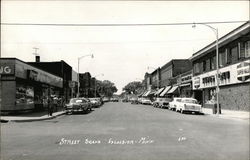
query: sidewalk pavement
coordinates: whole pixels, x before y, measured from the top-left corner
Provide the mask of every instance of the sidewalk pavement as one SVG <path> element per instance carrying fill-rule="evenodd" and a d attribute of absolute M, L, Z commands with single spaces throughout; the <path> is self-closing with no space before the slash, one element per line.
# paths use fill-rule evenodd
<path fill-rule="evenodd" d="M 227 110 L 222 109 L 221 112 L 221 114 L 217 115 L 218 114 L 213 114 L 213 110 L 210 108 L 202 108 L 202 112 L 206 115 L 209 115 L 221 118 L 229 119 L 244 120 L 248 120 L 249 122 L 250 118 L 250 112 L 244 111 Z"/>
<path fill-rule="evenodd" d="M 32 116 L 1 116 L 1 122 L 25 122 L 38 121 L 52 119 L 62 115 L 65 114 L 65 111 L 60 111 L 58 112 L 54 112 L 52 116 L 48 116 L 47 114 L 42 116 L 34 116 L 36 115 Z"/>

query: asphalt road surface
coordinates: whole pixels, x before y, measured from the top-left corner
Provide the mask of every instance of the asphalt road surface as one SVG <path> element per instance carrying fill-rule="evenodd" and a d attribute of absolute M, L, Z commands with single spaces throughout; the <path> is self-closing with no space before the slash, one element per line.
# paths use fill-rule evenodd
<path fill-rule="evenodd" d="M 6 160 L 91 160 L 189 160 L 249 160 L 249 122 L 245 121 L 226 119 L 204 115 L 182 114 L 165 109 L 154 108 L 146 105 L 131 105 L 130 103 L 114 102 L 110 102 L 88 114 L 66 115 L 51 120 L 20 123 L 1 123 L 1 159 Z"/>

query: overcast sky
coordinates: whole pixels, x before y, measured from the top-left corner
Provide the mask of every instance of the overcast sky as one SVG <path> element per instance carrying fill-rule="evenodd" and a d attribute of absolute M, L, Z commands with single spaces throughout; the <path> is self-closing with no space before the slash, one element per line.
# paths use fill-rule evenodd
<path fill-rule="evenodd" d="M 160 67 L 172 59 L 181 59 L 190 58 L 194 52 L 199 50 L 215 40 L 215 36 L 211 29 L 202 25 L 192 28 L 192 25 L 180 26 L 108 26 L 104 27 L 90 26 L 80 26 L 76 27 L 68 26 L 11 26 L 1 25 L 1 57 L 15 57 L 24 61 L 33 61 L 35 60 L 33 47 L 39 47 L 38 53 L 41 57 L 41 61 L 55 61 L 64 60 L 77 72 L 77 57 L 89 54 L 94 54 L 94 58 L 87 57 L 82 59 L 80 65 L 80 72 L 90 72 L 92 76 L 105 74 L 96 78 L 102 80 L 106 79 L 114 82 L 121 94 L 122 89 L 128 82 L 143 79 L 145 72 L 152 72 L 155 68 Z M 249 20 L 249 1 L 182 1 L 118 1 L 30 1 L 13 1 L 7 0 L 1 2 L 1 22 L 12 23 L 75 23 L 79 24 L 120 23 L 169 23 L 225 21 L 244 21 Z M 219 28 L 219 38 L 243 23 L 236 23 L 234 24 L 224 24 L 210 25 Z"/>

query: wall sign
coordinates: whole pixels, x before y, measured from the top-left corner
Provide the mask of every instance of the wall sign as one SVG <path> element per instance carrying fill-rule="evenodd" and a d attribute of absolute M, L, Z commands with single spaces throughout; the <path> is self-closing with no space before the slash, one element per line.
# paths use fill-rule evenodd
<path fill-rule="evenodd" d="M 14 68 L 15 70 L 14 64 L 0 63 L 0 74 L 3 75 L 13 75 L 14 73 Z"/>
<path fill-rule="evenodd" d="M 248 82 L 250 82 L 250 60 L 247 60 L 242 62 L 228 66 L 219 69 L 219 85 L 221 86 L 233 84 Z M 196 89 L 201 88 L 199 89 L 206 88 L 215 87 L 217 83 L 216 75 L 217 71 L 215 70 L 209 72 L 196 76 L 195 75 L 192 79 L 193 83 L 193 89 Z M 202 84 L 201 82 L 199 88 L 198 86 L 198 81 L 199 77 L 202 81 Z"/>

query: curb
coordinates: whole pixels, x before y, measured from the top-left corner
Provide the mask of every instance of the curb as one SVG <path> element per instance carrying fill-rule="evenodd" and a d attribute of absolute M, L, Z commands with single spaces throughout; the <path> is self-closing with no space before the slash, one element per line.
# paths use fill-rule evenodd
<path fill-rule="evenodd" d="M 61 113 L 57 115 L 49 117 L 39 118 L 35 118 L 31 119 L 33 118 L 29 119 L 15 120 L 9 120 L 1 119 L 1 123 L 4 122 L 2 123 L 13 122 L 26 122 L 39 121 L 53 119 L 60 116 L 64 115 L 66 112 L 62 112 L 64 113 Z"/>

